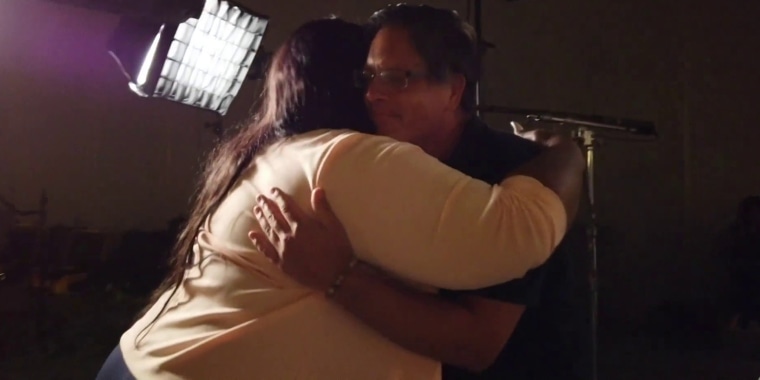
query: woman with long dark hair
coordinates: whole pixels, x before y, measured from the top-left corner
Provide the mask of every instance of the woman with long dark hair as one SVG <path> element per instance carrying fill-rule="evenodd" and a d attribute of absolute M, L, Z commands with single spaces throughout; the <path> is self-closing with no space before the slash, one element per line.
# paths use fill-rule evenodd
<path fill-rule="evenodd" d="M 415 146 L 374 135 L 363 102 L 363 89 L 356 85 L 354 74 L 363 67 L 369 45 L 360 26 L 336 19 L 310 21 L 296 30 L 276 52 L 269 67 L 260 108 L 252 122 L 217 148 L 210 157 L 189 219 L 175 246 L 173 269 L 144 314 L 126 331 L 99 376 L 103 379 L 132 375 L 143 379 L 439 379 L 439 363 L 393 344 L 324 298 L 325 294 L 306 288 L 287 276 L 249 241 L 248 231 L 262 229 L 251 211 L 259 196 L 279 187 L 306 208 L 313 188 L 324 188 L 359 257 L 354 260 L 364 260 L 411 282 L 453 289 L 479 288 L 522 276 L 526 271 L 544 262 L 565 234 L 567 215 L 561 199 L 551 188 L 530 177 L 516 176 L 505 179 L 500 186 L 491 186 L 450 169 Z"/>

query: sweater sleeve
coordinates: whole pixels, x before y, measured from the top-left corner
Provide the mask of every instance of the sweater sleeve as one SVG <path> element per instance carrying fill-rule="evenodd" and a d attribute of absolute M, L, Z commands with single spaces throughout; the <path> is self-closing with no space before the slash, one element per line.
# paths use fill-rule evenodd
<path fill-rule="evenodd" d="M 525 176 L 508 177 L 496 187 L 474 179 L 445 165 L 416 146 L 384 137 L 356 134 L 340 141 L 325 156 L 317 174 L 317 184 L 325 189 L 330 204 L 346 230 L 357 255 L 363 260 L 407 280 L 447 289 L 476 289 L 494 285 L 524 276 L 527 271 L 545 262 L 562 239 L 566 229 L 566 213 L 558 196 L 535 179 Z"/>

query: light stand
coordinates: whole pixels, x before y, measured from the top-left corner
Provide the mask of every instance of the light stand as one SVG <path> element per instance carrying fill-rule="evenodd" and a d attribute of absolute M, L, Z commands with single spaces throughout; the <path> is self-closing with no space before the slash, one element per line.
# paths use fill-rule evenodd
<path fill-rule="evenodd" d="M 589 258 L 590 321 L 591 379 L 596 380 L 598 376 L 598 310 L 597 241 L 598 230 L 595 191 L 595 162 L 598 139 L 597 133 L 604 132 L 609 132 L 609 138 L 618 135 L 635 135 L 653 138 L 656 134 L 655 126 L 653 122 L 608 117 L 555 112 L 496 106 L 481 106 L 477 108 L 482 112 L 500 113 L 522 116 L 530 122 L 547 123 L 556 123 L 571 129 L 572 135 L 582 147 L 586 161 L 586 189 L 589 206 L 590 221 L 587 230 L 587 246 Z"/>
<path fill-rule="evenodd" d="M 520 115 L 531 121 L 553 123 L 558 123 L 562 125 L 571 126 L 573 135 L 579 142 L 585 154 L 586 162 L 586 187 L 589 206 L 590 221 L 587 230 L 587 247 L 590 261 L 589 266 L 590 316 L 591 380 L 597 380 L 598 376 L 598 295 L 597 256 L 597 236 L 598 232 L 594 182 L 595 182 L 595 160 L 597 140 L 596 132 L 608 131 L 618 135 L 623 134 L 656 137 L 656 131 L 654 123 L 646 121 L 566 113 L 561 113 L 497 106 L 481 106 L 480 80 L 476 84 L 476 117 L 487 112 Z M 482 57 L 487 49 L 495 46 L 483 40 L 482 31 L 482 0 L 467 1 L 468 11 L 472 7 L 474 11 L 473 21 L 478 48 Z"/>
<path fill-rule="evenodd" d="M 594 173 L 595 147 L 595 136 L 594 131 L 586 127 L 580 127 L 574 131 L 574 135 L 579 141 L 584 150 L 586 159 L 586 181 L 587 195 L 589 203 L 589 211 L 590 221 L 587 230 L 587 238 L 588 250 L 590 254 L 589 285 L 591 297 L 590 302 L 590 318 L 591 372 L 592 380 L 597 380 L 598 362 L 598 301 L 597 256 L 597 218 L 595 202 Z"/>
<path fill-rule="evenodd" d="M 644 121 L 620 119 L 598 116 L 586 116 L 574 114 L 568 114 L 560 115 L 541 112 L 537 115 L 527 115 L 528 120 L 539 122 L 557 123 L 570 126 L 572 130 L 573 137 L 577 139 L 584 151 L 586 160 L 586 187 L 589 206 L 590 221 L 587 230 L 587 239 L 590 262 L 589 273 L 590 305 L 590 336 L 591 358 L 591 379 L 596 380 L 598 376 L 598 284 L 597 235 L 598 231 L 597 220 L 597 213 L 595 201 L 595 160 L 597 141 L 596 132 L 608 131 L 615 133 L 625 133 L 656 137 L 655 127 L 653 123 Z"/>

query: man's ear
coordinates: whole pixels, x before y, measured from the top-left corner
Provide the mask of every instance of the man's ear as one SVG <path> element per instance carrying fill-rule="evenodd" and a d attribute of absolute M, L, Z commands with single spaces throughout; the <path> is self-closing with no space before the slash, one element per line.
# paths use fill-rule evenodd
<path fill-rule="evenodd" d="M 448 101 L 447 105 L 449 109 L 457 109 L 460 107 L 463 95 L 466 85 L 466 80 L 463 74 L 452 74 L 449 81 L 450 87 L 450 92 Z"/>

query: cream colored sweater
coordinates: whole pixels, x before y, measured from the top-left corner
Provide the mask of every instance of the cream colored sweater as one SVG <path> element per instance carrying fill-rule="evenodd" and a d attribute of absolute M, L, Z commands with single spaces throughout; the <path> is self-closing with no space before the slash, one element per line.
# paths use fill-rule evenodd
<path fill-rule="evenodd" d="M 303 287 L 284 274 L 251 245 L 247 231 L 260 229 L 252 211 L 257 195 L 277 186 L 296 198 L 304 209 L 309 210 L 310 190 L 322 186 L 334 211 L 344 226 L 358 257 L 406 281 L 450 289 L 474 289 L 506 282 L 545 262 L 566 231 L 566 215 L 559 197 L 536 180 L 525 176 L 512 177 L 495 187 L 447 167 L 415 146 L 386 138 L 342 130 L 322 130 L 292 137 L 271 146 L 257 156 L 198 236 L 195 253 L 204 260 L 190 271 L 165 313 L 147 328 L 169 296 L 165 295 L 122 336 L 120 346 L 129 369 L 139 379 L 313 379 L 328 380 L 415 379 L 440 379 L 440 363 L 397 346 L 315 291 Z"/>

